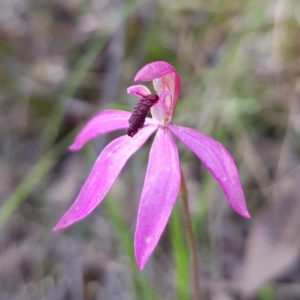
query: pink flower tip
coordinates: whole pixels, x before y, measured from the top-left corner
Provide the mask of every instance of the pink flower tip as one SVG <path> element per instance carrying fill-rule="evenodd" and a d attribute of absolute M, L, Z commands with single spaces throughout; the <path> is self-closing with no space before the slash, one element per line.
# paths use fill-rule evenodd
<path fill-rule="evenodd" d="M 248 219 L 251 219 L 251 216 L 248 211 L 246 211 L 242 213 L 239 213 L 244 217 Z"/>
<path fill-rule="evenodd" d="M 77 147 L 74 145 L 72 145 L 68 147 L 69 151 L 74 152 L 75 152 L 81 149 L 81 147 Z"/>
<path fill-rule="evenodd" d="M 62 227 L 57 225 L 54 227 L 53 227 L 52 231 L 58 231 L 63 229 L 66 227 Z"/>
<path fill-rule="evenodd" d="M 63 230 L 64 229 L 74 224 L 75 222 L 76 224 L 76 221 L 70 220 L 65 221 L 63 218 L 61 221 L 60 219 L 60 221 L 55 227 L 54 226 L 52 230 L 55 231 Z"/>
<path fill-rule="evenodd" d="M 134 79 L 135 82 L 143 82 L 152 81 L 155 79 L 160 78 L 164 76 L 172 73 L 176 73 L 176 71 L 173 66 L 168 63 L 164 61 L 157 61 L 148 64 L 141 68 L 137 73 Z"/>
<path fill-rule="evenodd" d="M 144 268 L 147 262 L 147 260 L 143 261 L 145 262 L 140 262 L 136 260 L 137 262 L 138 267 L 139 271 L 142 271 Z"/>

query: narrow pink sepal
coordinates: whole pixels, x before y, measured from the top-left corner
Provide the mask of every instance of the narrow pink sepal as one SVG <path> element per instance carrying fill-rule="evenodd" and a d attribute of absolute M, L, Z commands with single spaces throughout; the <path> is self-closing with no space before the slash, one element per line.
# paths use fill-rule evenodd
<path fill-rule="evenodd" d="M 141 98 L 142 98 L 147 95 L 151 94 L 150 90 L 145 86 L 143 85 L 134 85 L 136 86 L 131 86 L 127 88 L 127 92 L 128 94 L 132 94 L 137 96 Z"/>
<path fill-rule="evenodd" d="M 146 65 L 138 71 L 134 79 L 135 82 L 139 82 L 137 81 L 144 82 L 151 81 L 157 78 L 160 78 L 168 74 L 172 73 L 176 73 L 176 71 L 173 66 L 166 62 L 162 61 L 156 61 L 158 62 L 153 62 Z"/>
<path fill-rule="evenodd" d="M 86 182 L 80 192 L 76 200 L 58 223 L 52 230 L 57 230 L 65 228 L 82 219 L 92 212 L 95 208 L 103 199 L 111 187 L 123 167 L 131 155 L 140 148 L 157 128 L 154 126 L 149 126 L 140 130 L 133 138 L 128 136 L 123 136 L 111 142 L 102 152 L 95 163 L 93 168 Z"/>
<path fill-rule="evenodd" d="M 107 133 L 115 130 L 124 129 L 128 127 L 130 123 L 128 121 L 132 113 L 128 112 L 119 110 L 105 110 L 95 116 L 91 119 L 89 121 L 81 130 L 77 135 L 74 141 L 70 147 L 69 145 L 69 150 L 74 151 L 80 150 L 84 145 L 86 143 L 92 139 L 96 138 L 98 135 Z"/>
<path fill-rule="evenodd" d="M 181 176 L 177 148 L 171 133 L 167 128 L 159 128 L 150 151 L 149 160 L 145 180 L 138 212 L 137 223 L 134 241 L 135 253 L 137 263 L 140 270 L 142 270 L 156 246 L 168 220 L 179 192 Z"/>
<path fill-rule="evenodd" d="M 231 207 L 238 213 L 247 218 L 251 218 L 247 208 L 244 194 L 237 168 L 232 157 L 222 144 L 215 140 L 201 133 L 191 129 L 178 126 L 172 124 L 168 126 L 172 132 L 188 147 L 194 152 L 212 174 L 215 179 L 219 182 L 224 192 Z"/>

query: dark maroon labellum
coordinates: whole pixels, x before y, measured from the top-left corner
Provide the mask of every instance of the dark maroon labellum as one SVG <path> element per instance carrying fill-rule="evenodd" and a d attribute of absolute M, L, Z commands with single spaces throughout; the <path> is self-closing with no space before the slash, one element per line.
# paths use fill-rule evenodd
<path fill-rule="evenodd" d="M 153 105 L 159 100 L 159 96 L 155 94 L 151 94 L 144 96 L 134 108 L 133 112 L 129 120 L 129 126 L 126 130 L 127 135 L 131 137 L 133 137 L 138 131 L 138 129 L 143 127 L 148 112 Z"/>

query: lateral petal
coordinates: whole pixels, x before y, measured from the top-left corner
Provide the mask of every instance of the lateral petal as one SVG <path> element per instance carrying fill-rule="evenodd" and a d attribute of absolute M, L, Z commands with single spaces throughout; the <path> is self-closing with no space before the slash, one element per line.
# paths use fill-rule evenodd
<path fill-rule="evenodd" d="M 54 228 L 53 230 L 57 230 L 65 228 L 82 219 L 92 212 L 95 208 L 103 199 L 111 187 L 123 167 L 131 155 L 137 151 L 157 128 L 154 126 L 147 126 L 139 131 L 133 138 L 127 136 L 123 136 L 111 142 L 102 152 L 95 163 L 91 172 L 88 178 L 74 203 Z"/>
<path fill-rule="evenodd" d="M 128 127 L 130 123 L 128 121 L 132 113 L 128 112 L 119 110 L 104 110 L 92 118 L 88 122 L 81 130 L 77 135 L 73 143 L 69 148 L 69 150 L 74 151 L 80 150 L 84 145 L 86 143 L 92 139 L 96 138 L 98 135 L 107 133 L 115 130 L 124 129 Z"/>
<path fill-rule="evenodd" d="M 232 157 L 222 144 L 215 140 L 203 134 L 192 129 L 178 126 L 172 124 L 168 126 L 172 132 L 189 148 L 194 152 L 219 183 L 223 190 L 231 207 L 238 213 L 247 218 L 251 218 L 247 208 L 244 194 L 237 168 Z"/>
<path fill-rule="evenodd" d="M 168 220 L 179 192 L 181 176 L 177 148 L 171 133 L 167 128 L 159 128 L 150 151 L 149 160 L 139 208 L 134 243 L 136 260 L 140 270 L 143 269 L 151 254 L 156 246 Z"/>
<path fill-rule="evenodd" d="M 134 85 L 136 86 L 131 86 L 127 88 L 127 92 L 128 94 L 132 94 L 137 96 L 141 98 L 142 98 L 147 95 L 151 94 L 150 90 L 145 86 L 143 85 Z"/>

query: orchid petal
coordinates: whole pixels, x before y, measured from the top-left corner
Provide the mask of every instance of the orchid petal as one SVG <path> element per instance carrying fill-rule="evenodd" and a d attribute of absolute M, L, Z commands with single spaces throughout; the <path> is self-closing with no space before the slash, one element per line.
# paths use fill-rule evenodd
<path fill-rule="evenodd" d="M 171 120 L 172 116 L 177 104 L 180 93 L 181 82 L 180 79 L 179 75 L 175 72 L 167 75 L 163 77 L 153 80 L 153 85 L 155 90 L 160 97 L 165 91 L 169 91 L 170 97 L 166 97 L 165 104 L 169 109 L 169 120 Z"/>
<path fill-rule="evenodd" d="M 93 168 L 86 182 L 80 192 L 76 200 L 70 208 L 54 228 L 54 230 L 62 229 L 71 225 L 74 223 L 79 221 L 85 217 L 94 210 L 97 205 L 103 200 L 113 183 L 128 159 L 134 153 L 140 148 L 157 128 L 154 126 L 149 126 L 142 129 L 132 138 L 127 136 L 123 136 L 111 142 L 102 152 L 95 163 Z"/>
<path fill-rule="evenodd" d="M 167 108 L 167 113 L 164 119 L 159 122 L 164 121 L 166 125 L 171 122 L 172 116 L 176 106 L 180 93 L 180 78 L 173 66 L 166 62 L 162 61 L 158 61 L 146 65 L 141 69 L 137 73 L 134 80 L 137 81 L 153 81 L 154 88 L 160 97 L 163 92 L 168 91 L 171 96 L 165 98 L 164 104 Z"/>
<path fill-rule="evenodd" d="M 148 166 L 139 208 L 134 244 L 137 263 L 140 269 L 143 269 L 146 263 L 157 244 L 160 237 L 166 225 L 179 192 L 181 176 L 177 148 L 171 133 L 167 128 L 159 128 L 155 138 L 150 152 Z"/>
<path fill-rule="evenodd" d="M 169 127 L 172 132 L 189 148 L 194 152 L 212 174 L 215 179 L 219 182 L 224 192 L 231 207 L 238 213 L 247 218 L 251 218 L 247 208 L 245 198 L 240 180 L 236 166 L 232 157 L 222 144 L 211 138 L 201 133 L 191 129 L 178 126 L 171 124 Z"/>
<path fill-rule="evenodd" d="M 157 78 L 159 78 L 171 73 L 176 73 L 176 71 L 173 66 L 166 62 L 162 61 L 156 61 L 158 62 L 153 62 L 146 65 L 138 71 L 134 79 L 135 82 L 140 81 L 140 82 L 144 82 L 151 81 Z"/>
<path fill-rule="evenodd" d="M 93 117 L 81 130 L 77 135 L 73 143 L 69 148 L 72 151 L 76 151 L 81 149 L 84 145 L 86 143 L 92 139 L 96 138 L 98 135 L 107 133 L 116 130 L 126 128 L 130 125 L 128 121 L 132 113 L 128 112 L 119 110 L 105 110 Z"/>
<path fill-rule="evenodd" d="M 153 119 L 157 124 L 164 125 L 165 123 L 165 117 L 168 111 L 168 107 L 166 104 L 167 99 L 169 102 L 170 98 L 170 95 L 168 91 L 165 91 L 160 95 L 159 100 L 155 105 L 151 107 L 151 114 Z"/>
<path fill-rule="evenodd" d="M 132 94 L 137 96 L 141 98 L 142 98 L 152 93 L 150 91 L 146 86 L 142 85 L 134 85 L 136 86 L 131 86 L 127 88 L 127 92 L 128 94 Z"/>

